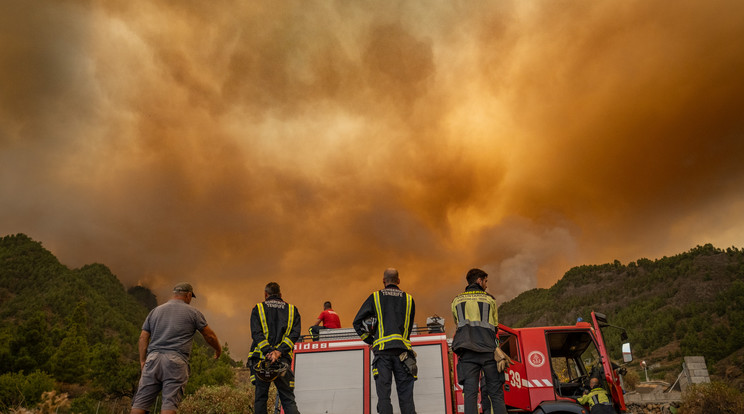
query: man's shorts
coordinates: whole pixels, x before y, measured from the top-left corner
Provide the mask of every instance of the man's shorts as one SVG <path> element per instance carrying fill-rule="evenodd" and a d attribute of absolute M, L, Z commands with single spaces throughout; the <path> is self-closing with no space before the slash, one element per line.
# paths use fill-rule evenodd
<path fill-rule="evenodd" d="M 176 410 L 183 396 L 186 383 L 189 376 L 189 367 L 188 362 L 181 354 L 173 353 L 151 352 L 147 357 L 139 383 L 139 386 L 132 403 L 132 408 L 149 411 L 155 402 L 161 390 L 163 395 L 162 410 Z"/>

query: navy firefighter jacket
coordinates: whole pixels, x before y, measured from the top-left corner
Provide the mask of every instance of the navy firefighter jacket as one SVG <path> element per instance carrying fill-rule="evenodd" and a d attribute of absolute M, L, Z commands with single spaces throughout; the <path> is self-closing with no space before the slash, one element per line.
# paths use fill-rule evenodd
<path fill-rule="evenodd" d="M 354 329 L 364 342 L 373 345 L 373 351 L 377 353 L 388 350 L 411 350 L 410 336 L 415 316 L 415 303 L 411 295 L 401 290 L 394 284 L 388 284 L 384 289 L 374 292 L 368 297 L 359 310 L 353 322 Z M 363 321 L 371 317 L 377 318 L 376 328 L 371 334 L 364 329 Z"/>
<path fill-rule="evenodd" d="M 278 296 L 270 296 L 263 302 L 259 303 L 252 309 L 250 322 L 252 341 L 249 359 L 265 359 L 266 355 L 275 350 L 281 351 L 282 358 L 291 360 L 293 356 L 294 344 L 299 339 L 301 331 L 301 320 L 300 315 L 296 307 L 284 301 Z"/>

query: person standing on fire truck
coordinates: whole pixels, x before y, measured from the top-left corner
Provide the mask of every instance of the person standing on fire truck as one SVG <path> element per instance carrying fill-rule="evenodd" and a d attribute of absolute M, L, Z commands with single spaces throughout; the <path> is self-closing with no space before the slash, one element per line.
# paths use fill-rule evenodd
<path fill-rule="evenodd" d="M 374 354 L 372 365 L 378 399 L 377 412 L 383 414 L 392 414 L 393 410 L 390 396 L 393 376 L 395 380 L 401 414 L 415 414 L 413 391 L 417 373 L 415 355 L 410 344 L 410 336 L 415 314 L 415 304 L 412 296 L 399 289 L 398 285 L 400 281 L 398 271 L 392 267 L 384 270 L 383 281 L 384 289 L 374 292 L 362 305 L 353 321 L 353 327 L 362 340 L 372 346 Z M 365 322 L 370 320 L 376 317 L 376 324 L 370 328 Z"/>
<path fill-rule="evenodd" d="M 332 309 L 332 305 L 330 301 L 326 301 L 323 305 L 324 309 L 318 317 L 316 323 L 308 329 L 314 341 L 319 340 L 319 331 L 322 329 L 336 329 L 341 328 L 340 319 L 337 313 Z"/>
<path fill-rule="evenodd" d="M 478 414 L 477 401 L 479 389 L 481 371 L 485 378 L 485 392 L 481 398 L 490 398 L 491 409 L 489 413 L 506 414 L 503 390 L 505 376 L 503 372 L 499 372 L 498 365 L 494 357 L 494 351 L 498 345 L 497 332 L 498 321 L 497 314 L 497 305 L 493 296 L 486 293 L 488 274 L 482 270 L 475 268 L 468 271 L 466 278 L 468 285 L 464 292 L 455 297 L 451 305 L 454 318 L 457 327 L 452 344 L 453 351 L 458 355 L 457 373 L 459 382 L 463 387 L 464 404 L 465 414 Z"/>
<path fill-rule="evenodd" d="M 291 366 L 295 342 L 299 339 L 301 332 L 301 319 L 298 310 L 292 305 L 282 299 L 280 287 L 276 282 L 270 282 L 265 287 L 265 301 L 255 305 L 251 313 L 250 324 L 252 340 L 253 340 L 249 356 L 248 365 L 252 374 L 251 379 L 255 386 L 255 394 L 254 405 L 256 414 L 267 414 L 267 404 L 271 382 L 275 384 L 284 412 L 288 414 L 299 414 L 294 395 L 294 375 L 291 369 L 287 369 L 280 375 L 269 380 L 263 379 L 256 371 L 259 363 L 272 365 L 278 362 Z"/>

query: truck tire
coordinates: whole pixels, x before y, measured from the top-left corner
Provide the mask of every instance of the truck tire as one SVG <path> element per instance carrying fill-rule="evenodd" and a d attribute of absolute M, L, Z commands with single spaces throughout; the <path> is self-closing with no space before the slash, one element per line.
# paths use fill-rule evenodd
<path fill-rule="evenodd" d="M 533 414 L 588 414 L 588 410 L 584 407 L 576 403 L 568 401 L 543 401 L 533 412 Z"/>

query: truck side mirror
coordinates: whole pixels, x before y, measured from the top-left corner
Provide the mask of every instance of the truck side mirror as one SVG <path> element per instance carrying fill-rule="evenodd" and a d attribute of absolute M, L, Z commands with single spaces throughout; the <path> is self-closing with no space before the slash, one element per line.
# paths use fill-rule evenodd
<path fill-rule="evenodd" d="M 626 342 L 622 344 L 622 351 L 623 361 L 626 363 L 632 362 L 633 358 L 630 345 L 631 344 Z"/>

